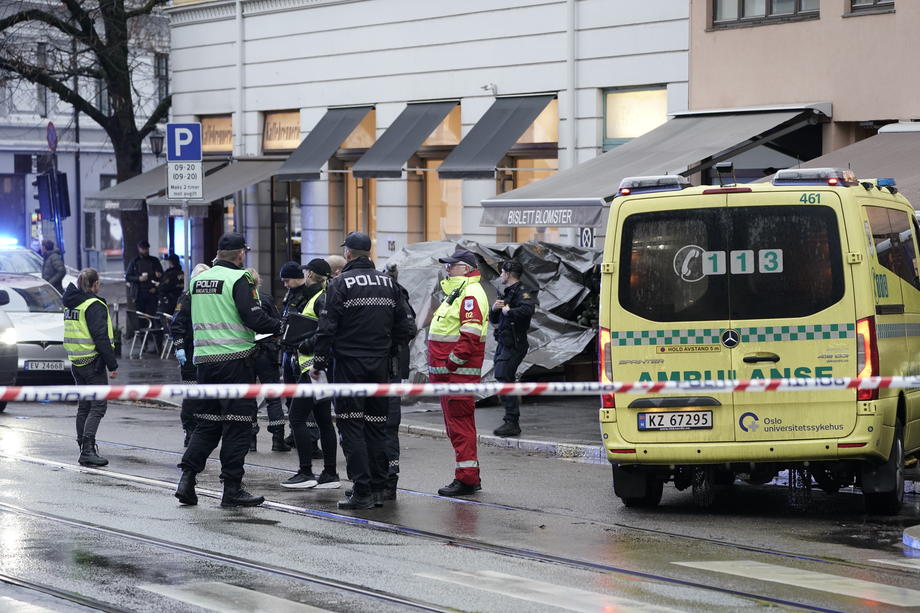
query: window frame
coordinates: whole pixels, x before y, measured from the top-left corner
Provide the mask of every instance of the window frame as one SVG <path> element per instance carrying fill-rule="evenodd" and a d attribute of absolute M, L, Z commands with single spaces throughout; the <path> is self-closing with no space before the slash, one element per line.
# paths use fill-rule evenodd
<path fill-rule="evenodd" d="M 607 138 L 607 114 L 608 110 L 607 103 L 607 98 L 608 94 L 647 91 L 655 91 L 664 90 L 667 103 L 668 88 L 667 84 L 650 84 L 646 85 L 622 87 L 612 87 L 601 89 L 601 103 L 602 109 L 601 128 L 602 132 L 601 137 L 601 150 L 605 153 L 614 149 L 639 137 L 627 138 Z M 667 108 L 666 110 L 666 121 L 668 121 Z"/>
<path fill-rule="evenodd" d="M 895 0 L 849 0 L 849 11 L 852 13 L 860 13 L 866 11 L 881 11 L 894 10 L 895 6 Z M 864 4 L 856 5 L 857 1 L 866 2 L 870 2 L 870 4 Z"/>
<path fill-rule="evenodd" d="M 724 2 L 735 2 L 737 6 L 736 18 L 721 20 L 716 19 L 717 11 L 720 0 L 713 0 L 710 13 L 711 27 L 715 29 L 736 27 L 741 26 L 767 24 L 788 21 L 793 21 L 811 19 L 816 19 L 820 17 L 820 1 L 817 9 L 802 9 L 802 0 L 794 0 L 794 6 L 791 13 L 783 13 L 777 14 L 773 13 L 773 6 L 774 0 L 764 0 L 764 15 L 760 15 L 748 17 L 744 15 L 744 6 L 745 0 L 721 0 Z"/>

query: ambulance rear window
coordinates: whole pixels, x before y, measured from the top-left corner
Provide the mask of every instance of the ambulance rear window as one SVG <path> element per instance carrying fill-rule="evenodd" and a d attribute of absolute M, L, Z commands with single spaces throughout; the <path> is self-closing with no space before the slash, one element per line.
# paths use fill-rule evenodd
<path fill-rule="evenodd" d="M 620 255 L 619 300 L 624 309 L 646 319 L 665 322 L 803 317 L 817 312 L 841 300 L 845 291 L 840 241 L 836 215 L 831 208 L 819 206 L 764 206 L 759 207 L 709 208 L 633 214 L 624 221 Z"/>

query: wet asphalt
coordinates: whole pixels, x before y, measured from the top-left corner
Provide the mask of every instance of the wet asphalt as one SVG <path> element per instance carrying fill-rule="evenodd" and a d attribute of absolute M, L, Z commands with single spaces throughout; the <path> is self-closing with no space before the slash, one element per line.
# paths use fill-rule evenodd
<path fill-rule="evenodd" d="M 54 611 L 105 610 L 155 611 L 256 610 L 396 611 L 424 605 L 433 610 L 498 611 L 619 610 L 739 611 L 760 609 L 850 611 L 920 610 L 920 567 L 901 543 L 902 528 L 920 522 L 920 497 L 912 493 L 899 517 L 866 517 L 860 494 L 847 491 L 832 497 L 815 490 L 807 510 L 791 512 L 784 487 L 735 485 L 706 510 L 695 508 L 690 492 L 667 486 L 661 508 L 651 510 L 624 509 L 613 495 L 609 467 L 490 447 L 480 448 L 484 491 L 469 500 L 444 499 L 434 492 L 451 479 L 453 456 L 447 440 L 403 435 L 399 500 L 375 511 L 339 512 L 335 505 L 343 490 L 292 492 L 279 487 L 296 465 L 294 453 L 270 452 L 270 437 L 262 430 L 259 452 L 247 456 L 246 487 L 273 503 L 260 509 L 223 509 L 206 492 L 220 492 L 215 462 L 201 475 L 200 505 L 182 508 L 171 495 L 182 442 L 176 409 L 112 403 L 99 431 L 100 451 L 111 463 L 99 471 L 80 470 L 73 435 L 74 406 L 12 403 L 0 417 L 0 609 L 15 611 L 20 602 Z M 727 572 L 753 562 L 755 571 Z M 835 577 L 856 588 L 839 588 Z M 791 584 L 807 578 L 809 587 Z"/>

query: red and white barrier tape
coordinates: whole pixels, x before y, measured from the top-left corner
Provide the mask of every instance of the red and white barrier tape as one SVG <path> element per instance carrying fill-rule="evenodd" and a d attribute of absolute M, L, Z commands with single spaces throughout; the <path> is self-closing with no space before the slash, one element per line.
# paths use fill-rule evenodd
<path fill-rule="evenodd" d="M 100 400 L 130 400 L 149 399 L 178 401 L 185 398 L 202 399 L 227 399 L 265 397 L 318 397 L 421 396 L 432 397 L 450 395 L 589 396 L 610 393 L 679 393 L 782 392 L 798 392 L 849 389 L 920 388 L 920 376 L 900 377 L 737 380 L 715 381 L 617 382 L 484 383 L 372 384 L 191 384 L 80 386 L 0 386 L 0 402 L 74 402 L 81 399 Z"/>

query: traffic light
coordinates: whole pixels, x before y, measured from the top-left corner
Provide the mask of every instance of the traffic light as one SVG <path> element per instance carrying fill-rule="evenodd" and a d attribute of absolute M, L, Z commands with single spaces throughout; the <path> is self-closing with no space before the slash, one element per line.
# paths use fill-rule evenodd
<path fill-rule="evenodd" d="M 53 220 L 56 216 L 61 219 L 68 218 L 71 214 L 69 200 L 69 192 L 66 173 L 57 172 L 53 178 L 50 172 L 37 175 L 32 185 L 36 187 L 36 193 L 34 197 L 39 202 L 39 213 L 43 219 Z"/>
<path fill-rule="evenodd" d="M 56 178 L 56 202 L 58 215 L 62 219 L 70 218 L 71 214 L 69 199 L 69 191 L 66 173 L 58 172 Z"/>
<path fill-rule="evenodd" d="M 38 200 L 39 206 L 38 212 L 42 218 L 49 219 L 53 219 L 53 208 L 51 186 L 51 179 L 50 174 L 41 174 L 36 176 L 36 180 L 32 184 L 36 189 L 36 193 L 33 197 Z"/>

